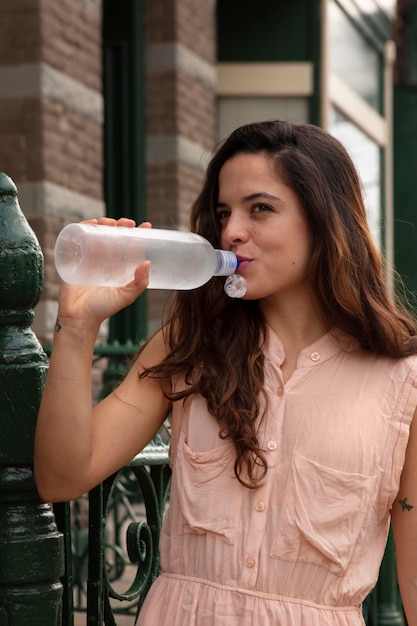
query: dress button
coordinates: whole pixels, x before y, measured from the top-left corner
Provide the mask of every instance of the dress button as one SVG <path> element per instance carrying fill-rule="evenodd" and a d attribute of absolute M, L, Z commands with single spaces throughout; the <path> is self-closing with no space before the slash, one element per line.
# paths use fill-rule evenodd
<path fill-rule="evenodd" d="M 284 392 L 284 388 L 281 386 L 279 387 L 278 387 L 276 392 L 278 396 L 282 396 Z"/>
<path fill-rule="evenodd" d="M 261 512 L 265 510 L 265 506 L 264 502 L 260 501 L 258 501 L 255 506 L 256 510 L 259 512 Z"/>
<path fill-rule="evenodd" d="M 248 568 L 250 568 L 254 567 L 255 563 L 255 559 L 248 557 L 250 558 L 246 558 L 245 563 Z"/>
<path fill-rule="evenodd" d="M 320 354 L 317 352 L 312 352 L 310 356 L 310 359 L 314 362 L 316 362 L 320 360 Z"/>
<path fill-rule="evenodd" d="M 276 450 L 277 447 L 277 443 L 274 441 L 269 441 L 267 445 L 268 449 L 272 451 Z"/>

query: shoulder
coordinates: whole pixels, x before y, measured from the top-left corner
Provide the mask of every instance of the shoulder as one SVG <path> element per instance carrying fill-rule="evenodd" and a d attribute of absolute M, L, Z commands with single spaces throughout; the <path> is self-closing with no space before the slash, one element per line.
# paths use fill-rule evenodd
<path fill-rule="evenodd" d="M 352 361 L 361 361 L 365 363 L 376 371 L 380 371 L 399 379 L 404 378 L 412 378 L 417 376 L 417 353 L 396 357 L 365 349 L 360 346 L 359 342 L 351 338 L 351 343 L 346 350 L 352 357 Z"/>
<path fill-rule="evenodd" d="M 142 369 L 150 368 L 160 364 L 170 352 L 167 336 L 167 330 L 163 328 L 156 332 L 146 341 L 137 354 L 135 360 L 136 366 Z"/>
<path fill-rule="evenodd" d="M 171 392 L 171 377 L 163 372 L 162 368 L 159 367 L 166 358 L 170 352 L 166 333 L 164 329 L 159 330 L 147 340 L 136 355 L 124 382 L 128 379 L 140 379 L 143 383 L 146 381 L 149 387 L 155 386 L 160 387 L 164 394 Z"/>
<path fill-rule="evenodd" d="M 399 381 L 403 380 L 405 384 L 406 388 L 417 389 L 417 354 L 413 354 L 408 356 L 402 357 L 395 359 L 389 359 L 390 363 L 389 369 L 392 377 Z M 416 402 L 417 404 L 417 397 Z"/>

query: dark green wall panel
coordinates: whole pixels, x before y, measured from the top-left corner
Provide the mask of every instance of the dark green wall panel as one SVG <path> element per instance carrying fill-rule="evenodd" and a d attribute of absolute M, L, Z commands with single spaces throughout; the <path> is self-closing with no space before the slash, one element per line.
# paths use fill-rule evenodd
<path fill-rule="evenodd" d="M 238 3 L 231 0 L 219 0 L 217 7 L 218 48 L 218 61 L 223 62 L 246 62 L 301 61 L 312 60 L 314 52 L 314 39 L 311 32 L 314 23 L 315 3 L 304 0 L 294 0 L 290 2 L 282 2 L 263 0 L 252 1 L 244 0 Z"/>

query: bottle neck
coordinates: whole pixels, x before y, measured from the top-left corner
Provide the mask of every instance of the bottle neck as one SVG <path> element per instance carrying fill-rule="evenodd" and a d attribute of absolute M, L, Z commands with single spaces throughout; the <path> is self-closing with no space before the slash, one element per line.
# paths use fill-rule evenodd
<path fill-rule="evenodd" d="M 238 263 L 236 256 L 233 252 L 216 249 L 215 252 L 216 252 L 217 262 L 216 271 L 214 272 L 214 276 L 228 276 L 233 274 L 236 270 Z"/>

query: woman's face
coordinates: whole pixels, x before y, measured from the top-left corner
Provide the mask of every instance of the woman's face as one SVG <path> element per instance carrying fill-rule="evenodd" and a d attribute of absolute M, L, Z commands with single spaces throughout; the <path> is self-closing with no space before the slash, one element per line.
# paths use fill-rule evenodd
<path fill-rule="evenodd" d="M 276 163 L 264 153 L 235 155 L 224 164 L 219 175 L 219 193 L 217 213 L 221 226 L 221 245 L 224 249 L 233 251 L 241 262 L 237 272 L 246 278 L 247 284 L 246 299 L 277 298 L 281 301 L 287 297 L 292 299 L 301 295 L 305 296 L 311 286 L 307 273 L 307 269 L 311 253 L 312 239 L 302 205 L 294 191 L 285 184 L 278 173 Z"/>

